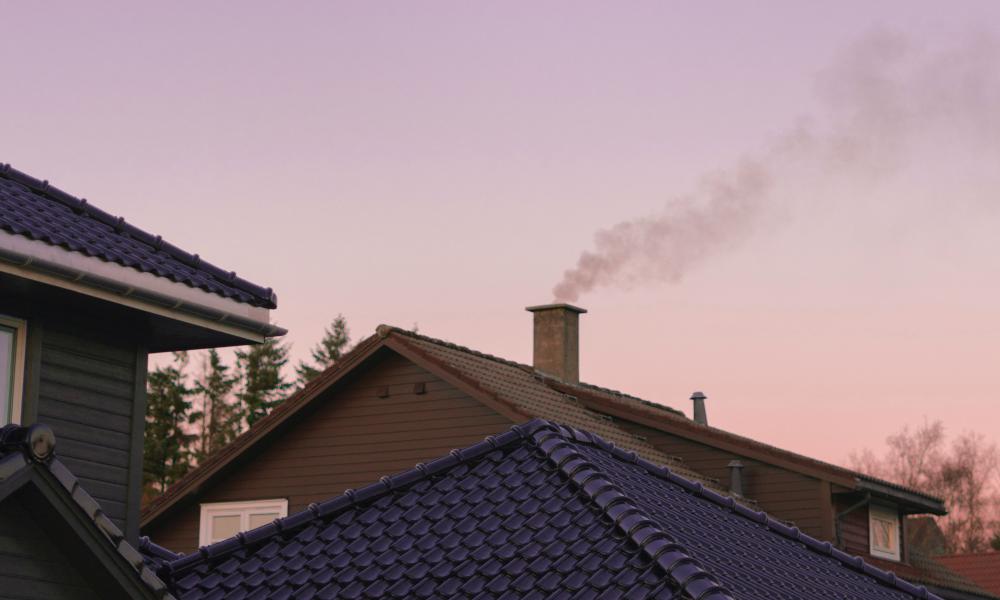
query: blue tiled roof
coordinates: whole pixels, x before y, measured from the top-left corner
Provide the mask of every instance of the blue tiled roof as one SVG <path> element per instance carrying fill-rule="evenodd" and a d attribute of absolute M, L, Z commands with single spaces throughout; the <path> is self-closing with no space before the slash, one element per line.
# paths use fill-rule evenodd
<path fill-rule="evenodd" d="M 331 500 L 237 537 L 201 549 L 198 553 L 167 562 L 159 571 L 182 600 L 218 599 L 447 598 L 498 599 L 597 599 L 800 600 L 804 599 L 893 600 L 936 597 L 927 592 L 686 479 L 617 448 L 591 434 L 536 420 L 469 448 Z"/>
<path fill-rule="evenodd" d="M 270 288 L 261 287 L 204 261 L 196 254 L 191 254 L 88 203 L 14 169 L 7 165 L 0 165 L 0 229 L 101 260 L 128 267 L 243 303 L 268 308 L 276 308 L 276 297 Z"/>

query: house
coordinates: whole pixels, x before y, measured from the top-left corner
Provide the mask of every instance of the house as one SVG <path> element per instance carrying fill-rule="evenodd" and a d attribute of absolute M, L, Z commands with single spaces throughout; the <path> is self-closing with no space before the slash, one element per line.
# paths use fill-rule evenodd
<path fill-rule="evenodd" d="M 982 588 L 997 596 L 1000 596 L 1000 552 L 993 552 L 975 554 L 959 554 L 935 556 L 934 560 L 954 572 L 975 583 Z"/>
<path fill-rule="evenodd" d="M 142 554 L 126 540 L 124 535 L 66 467 L 56 457 L 56 439 L 50 427 L 40 424 L 25 427 L 9 424 L 0 428 L 0 597 L 26 599 L 174 600 L 166 585 L 144 561 Z"/>
<path fill-rule="evenodd" d="M 534 364 L 525 365 L 401 329 L 382 325 L 340 361 L 222 451 L 213 456 L 143 508 L 142 531 L 158 543 L 187 554 L 275 517 L 281 517 L 388 473 L 397 472 L 515 424 L 540 418 L 591 431 L 655 464 L 668 465 L 673 471 L 796 525 L 805 533 L 946 593 L 956 585 L 964 593 L 982 593 L 981 589 L 907 549 L 905 542 L 906 515 L 944 514 L 944 505 L 934 497 L 708 426 L 703 397 L 695 397 L 702 423 L 689 419 L 675 409 L 578 381 L 579 318 L 586 311 L 565 304 L 529 308 L 534 318 Z"/>
<path fill-rule="evenodd" d="M 172 559 L 158 548 L 159 574 L 181 600 L 220 598 L 368 598 L 583 599 L 790 600 L 838 598 L 849 600 L 938 599 L 933 594 L 740 503 L 614 445 L 596 435 L 541 420 L 533 420 L 473 445 L 326 501 L 310 505 L 308 509 Z"/>
<path fill-rule="evenodd" d="M 3 164 L 0 168 L 0 423 L 47 423 L 60 439 L 62 459 L 132 541 L 138 540 L 147 354 L 155 352 L 256 343 L 285 331 L 269 323 L 269 310 L 277 306 L 274 293 L 217 267 L 82 200 Z"/>

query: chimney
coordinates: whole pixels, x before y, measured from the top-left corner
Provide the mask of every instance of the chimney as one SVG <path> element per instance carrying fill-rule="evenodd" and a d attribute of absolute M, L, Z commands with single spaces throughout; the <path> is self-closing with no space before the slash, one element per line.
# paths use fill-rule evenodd
<path fill-rule="evenodd" d="M 696 423 L 707 426 L 708 424 L 707 416 L 705 406 L 705 401 L 708 397 L 700 391 L 695 391 L 690 398 L 694 402 L 693 413 L 693 419 Z"/>
<path fill-rule="evenodd" d="M 563 303 L 527 307 L 526 310 L 534 314 L 533 364 L 534 368 L 568 383 L 579 383 L 579 315 L 588 312 L 584 309 Z"/>

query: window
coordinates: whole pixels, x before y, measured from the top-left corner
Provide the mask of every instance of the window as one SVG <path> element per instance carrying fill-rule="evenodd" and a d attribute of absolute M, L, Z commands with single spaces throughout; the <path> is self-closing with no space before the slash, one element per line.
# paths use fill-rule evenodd
<path fill-rule="evenodd" d="M 900 520 L 896 509 L 875 505 L 871 505 L 869 509 L 870 549 L 871 555 L 882 558 L 899 561 L 901 556 L 900 547 Z"/>
<path fill-rule="evenodd" d="M 201 504 L 201 513 L 199 545 L 208 545 L 231 537 L 240 532 L 248 531 L 269 523 L 275 519 L 287 516 L 287 499 L 274 499 L 270 500 Z"/>
<path fill-rule="evenodd" d="M 21 402 L 23 382 L 26 329 L 24 321 L 0 316 L 0 425 L 20 422 L 21 416 Z"/>

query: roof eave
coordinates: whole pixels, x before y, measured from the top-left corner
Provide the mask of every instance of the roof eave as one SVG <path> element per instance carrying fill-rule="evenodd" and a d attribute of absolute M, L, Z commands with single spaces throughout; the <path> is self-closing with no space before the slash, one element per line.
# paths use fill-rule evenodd
<path fill-rule="evenodd" d="M 876 497 L 891 500 L 897 503 L 905 509 L 909 510 L 908 514 L 931 514 L 942 516 L 947 514 L 947 510 L 942 500 L 932 497 L 906 490 L 902 490 L 872 478 L 862 476 L 857 478 L 856 488 L 861 491 L 869 492 Z"/>
<path fill-rule="evenodd" d="M 269 322 L 269 309 L 250 305 L 113 263 L 103 261 L 21 236 L 0 231 L 0 271 L 22 278 L 50 285 L 163 317 L 169 318 L 238 338 L 250 343 L 259 343 L 267 338 L 284 335 L 288 331 Z"/>

